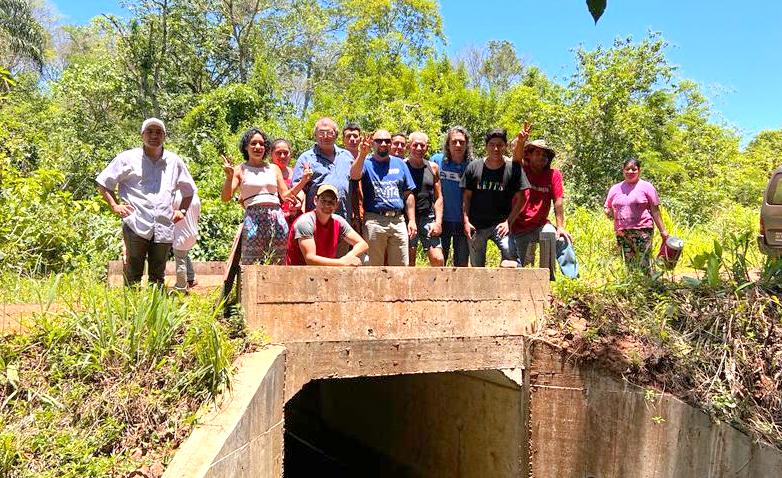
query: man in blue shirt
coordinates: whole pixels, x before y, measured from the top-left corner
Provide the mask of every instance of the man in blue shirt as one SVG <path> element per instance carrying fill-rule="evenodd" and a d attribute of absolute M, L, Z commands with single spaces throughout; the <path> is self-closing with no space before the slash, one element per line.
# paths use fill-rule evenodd
<path fill-rule="evenodd" d="M 364 196 L 365 217 L 363 235 L 369 246 L 369 265 L 383 265 L 386 254 L 389 266 L 406 266 L 409 261 L 409 238 L 416 236 L 415 199 L 412 194 L 415 185 L 408 169 L 401 158 L 390 155 L 391 135 L 388 130 L 378 130 L 369 138 L 365 138 L 360 145 L 359 154 L 352 166 L 350 173 L 351 179 L 360 180 Z M 370 148 L 374 148 L 374 153 L 367 159 Z M 406 226 L 404 218 L 406 213 L 408 221 Z"/>
<path fill-rule="evenodd" d="M 454 126 L 447 133 L 441 153 L 434 154 L 430 159 L 440 167 L 440 179 L 442 187 L 443 203 L 443 216 L 442 231 L 440 236 L 443 250 L 444 259 L 447 263 L 452 241 L 454 250 L 453 265 L 457 267 L 464 267 L 468 266 L 469 252 L 468 240 L 464 232 L 462 206 L 462 190 L 460 185 L 463 174 L 472 159 L 472 147 L 469 133 L 463 126 Z"/>
<path fill-rule="evenodd" d="M 316 143 L 313 148 L 302 153 L 297 160 L 293 171 L 292 184 L 295 185 L 301 180 L 304 170 L 308 165 L 312 170 L 313 174 L 310 181 L 303 190 L 305 198 L 305 211 L 314 210 L 314 198 L 319 187 L 323 184 L 330 184 L 338 190 L 339 198 L 339 206 L 336 213 L 346 218 L 351 217 L 351 203 L 349 199 L 349 186 L 350 170 L 353 159 L 352 154 L 345 149 L 336 146 L 337 132 L 337 125 L 332 119 L 325 117 L 317 121 L 314 130 L 314 136 Z"/>

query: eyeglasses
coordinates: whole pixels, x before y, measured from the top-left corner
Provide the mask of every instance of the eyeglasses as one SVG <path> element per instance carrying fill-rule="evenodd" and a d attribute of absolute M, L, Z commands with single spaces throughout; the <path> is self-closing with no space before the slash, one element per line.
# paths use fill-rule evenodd
<path fill-rule="evenodd" d="M 332 138 L 336 137 L 336 132 L 333 130 L 321 130 L 317 131 L 317 136 L 320 138 Z"/>
<path fill-rule="evenodd" d="M 390 138 L 388 139 L 374 139 L 374 143 L 379 145 L 386 144 L 391 144 L 391 140 Z"/>

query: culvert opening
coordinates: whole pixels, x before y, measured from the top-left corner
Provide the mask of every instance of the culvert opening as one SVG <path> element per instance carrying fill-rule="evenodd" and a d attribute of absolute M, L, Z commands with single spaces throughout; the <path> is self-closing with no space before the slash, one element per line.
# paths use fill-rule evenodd
<path fill-rule="evenodd" d="M 310 382 L 285 405 L 285 436 L 284 477 L 289 478 L 316 476 L 369 476 L 392 477 L 445 476 L 477 477 L 494 476 L 520 476 L 527 468 L 527 451 L 526 402 L 520 384 L 501 371 L 491 370 L 318 380 Z"/>

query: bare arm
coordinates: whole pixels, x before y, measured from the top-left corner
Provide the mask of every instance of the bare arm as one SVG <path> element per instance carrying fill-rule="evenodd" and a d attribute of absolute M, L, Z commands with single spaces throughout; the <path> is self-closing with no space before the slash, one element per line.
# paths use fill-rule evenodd
<path fill-rule="evenodd" d="M 234 167 L 229 157 L 222 155 L 223 163 L 223 167 L 226 177 L 221 192 L 221 200 L 224 202 L 229 202 L 233 196 L 240 183 L 242 174 L 242 168 L 239 166 Z"/>
<path fill-rule="evenodd" d="M 442 229 L 443 207 L 444 209 L 441 184 L 438 166 L 434 163 L 432 163 L 432 167 L 434 174 L 434 192 L 435 200 L 434 205 L 435 221 L 430 232 L 430 235 L 436 237 L 441 234 Z"/>
<path fill-rule="evenodd" d="M 352 245 L 352 249 L 346 254 L 354 257 L 358 257 L 368 251 L 368 245 L 364 239 L 354 230 L 351 229 L 349 233 L 345 236 L 345 240 Z"/>
<path fill-rule="evenodd" d="M 104 199 L 108 204 L 114 213 L 121 217 L 126 217 L 131 214 L 134 210 L 132 206 L 128 204 L 120 204 L 117 200 L 114 192 L 99 184 L 98 189 Z"/>
<path fill-rule="evenodd" d="M 572 238 L 566 230 L 564 226 L 565 222 L 564 215 L 564 198 L 559 198 L 554 201 L 554 205 L 555 219 L 557 231 L 557 237 L 566 236 L 572 243 Z"/>
<path fill-rule="evenodd" d="M 659 230 L 661 235 L 665 240 L 669 235 L 662 220 L 659 207 L 658 205 L 650 205 L 650 212 L 652 216 L 654 222 Z"/>
<path fill-rule="evenodd" d="M 360 180 L 362 177 L 365 160 L 371 148 L 371 144 L 372 140 L 370 136 L 363 137 L 359 146 L 359 153 L 353 162 L 350 172 L 350 178 L 354 180 Z"/>
<path fill-rule="evenodd" d="M 289 189 L 286 184 L 280 168 L 276 164 L 272 164 L 272 169 L 274 169 L 276 174 L 278 191 L 280 196 L 284 199 L 295 197 L 299 194 L 308 183 L 312 176 L 312 170 L 310 169 L 308 164 L 306 165 L 301 178 L 297 184 L 292 188 Z"/>
<path fill-rule="evenodd" d="M 469 213 L 471 201 L 472 191 L 464 188 L 463 193 L 463 224 L 465 233 L 468 239 L 472 239 L 472 236 L 476 228 L 470 223 L 469 217 Z"/>
<path fill-rule="evenodd" d="M 415 213 L 415 195 L 410 191 L 405 191 L 405 203 L 406 215 L 408 219 L 407 226 L 409 237 L 412 238 L 417 234 L 417 229 Z"/>

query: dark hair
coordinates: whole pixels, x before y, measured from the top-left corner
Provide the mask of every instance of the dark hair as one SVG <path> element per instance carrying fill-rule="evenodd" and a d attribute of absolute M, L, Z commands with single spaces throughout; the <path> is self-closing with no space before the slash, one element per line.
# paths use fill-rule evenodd
<path fill-rule="evenodd" d="M 635 158 L 630 158 L 624 161 L 622 169 L 626 168 L 628 165 L 633 164 L 640 170 L 641 168 L 641 164 L 639 159 Z"/>
<path fill-rule="evenodd" d="M 342 131 L 343 136 L 347 130 L 355 130 L 361 133 L 361 127 L 356 123 L 352 122 L 348 122 L 343 128 Z"/>
<path fill-rule="evenodd" d="M 401 136 L 405 138 L 407 141 L 407 136 L 405 133 L 401 132 L 396 132 L 391 135 L 392 140 L 394 137 Z"/>
<path fill-rule="evenodd" d="M 250 127 L 244 134 L 241 139 L 239 143 L 239 148 L 244 158 L 245 162 L 249 161 L 249 155 L 247 148 L 251 140 L 256 134 L 260 134 L 264 141 L 265 148 L 263 157 L 264 159 L 268 156 L 271 149 L 270 146 L 270 141 L 268 135 L 267 135 L 257 127 Z"/>
<path fill-rule="evenodd" d="M 469 162 L 473 159 L 472 142 L 470 134 L 463 126 L 458 125 L 450 128 L 447 132 L 442 149 L 444 158 L 447 162 L 452 160 L 449 145 L 452 134 L 457 132 L 463 134 L 466 140 L 464 161 Z"/>
<path fill-rule="evenodd" d="M 271 147 L 269 148 L 272 153 L 278 144 L 285 143 L 288 147 L 290 149 L 292 149 L 292 145 L 291 142 L 286 139 L 282 138 L 278 138 L 272 142 Z"/>
<path fill-rule="evenodd" d="M 486 133 L 485 140 L 486 145 L 492 139 L 497 138 L 502 139 L 507 145 L 507 131 L 503 128 L 493 128 Z"/>

